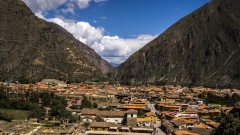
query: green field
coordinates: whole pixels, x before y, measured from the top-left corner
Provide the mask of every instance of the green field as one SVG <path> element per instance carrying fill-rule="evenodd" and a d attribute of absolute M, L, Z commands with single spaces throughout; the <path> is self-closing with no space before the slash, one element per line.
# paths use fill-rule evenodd
<path fill-rule="evenodd" d="M 15 121 L 16 120 L 25 120 L 26 119 L 28 115 L 28 111 L 20 110 L 5 109 L 0 109 L 0 112 L 5 113 L 8 115 L 12 115 Z"/>

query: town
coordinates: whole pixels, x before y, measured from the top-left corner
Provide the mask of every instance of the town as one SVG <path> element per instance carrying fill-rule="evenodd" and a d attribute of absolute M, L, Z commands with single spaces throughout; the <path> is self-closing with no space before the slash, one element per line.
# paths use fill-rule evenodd
<path fill-rule="evenodd" d="M 41 98 L 35 99 L 38 105 L 43 108 L 43 113 L 37 116 L 35 112 L 31 114 L 23 108 L 28 114 L 19 119 L 14 116 L 10 119 L 0 120 L 0 135 L 7 134 L 17 134 L 56 135 L 64 134 L 79 135 L 113 134 L 122 135 L 130 134 L 147 135 L 163 135 L 167 134 L 180 135 L 205 135 L 209 134 L 219 126 L 222 114 L 228 114 L 234 107 L 232 106 L 240 101 L 240 90 L 235 89 L 205 88 L 201 86 L 187 86 L 189 87 L 171 85 L 157 86 L 146 84 L 140 86 L 122 85 L 118 83 L 102 82 L 92 82 L 67 84 L 66 82 L 53 79 L 44 79 L 36 84 L 22 84 L 15 82 L 4 82 L 0 83 L 4 93 L 10 96 L 9 101 L 17 99 L 17 102 L 30 101 L 30 98 L 24 95 L 33 95 L 32 92 L 42 92 L 49 93 L 49 97 L 40 96 Z M 47 105 L 47 99 L 54 96 L 63 97 L 67 104 L 65 108 L 56 110 L 58 104 L 53 101 L 49 100 Z M 10 114 L 8 113 L 15 110 L 6 109 L 7 102 L 5 108 L 1 102 L 0 109 L 1 117 Z M 67 112 L 69 112 L 74 119 L 67 118 Z M 54 117 L 58 112 L 60 117 Z M 5 100 L 1 96 L 0 101 Z M 11 95 L 21 95 L 20 97 Z M 51 107 L 47 106 L 51 103 Z M 19 113 L 14 115 L 21 115 Z"/>

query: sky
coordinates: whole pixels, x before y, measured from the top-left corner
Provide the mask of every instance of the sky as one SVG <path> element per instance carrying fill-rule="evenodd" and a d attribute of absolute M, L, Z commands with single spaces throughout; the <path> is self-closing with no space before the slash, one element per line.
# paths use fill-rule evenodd
<path fill-rule="evenodd" d="M 59 24 L 69 32 L 76 38 L 92 48 L 104 59 L 111 63 L 120 64 L 126 60 L 131 55 L 162 33 L 173 24 L 183 17 L 194 11 L 210 1 L 211 0 L 23 0 L 32 11 L 40 18 Z"/>

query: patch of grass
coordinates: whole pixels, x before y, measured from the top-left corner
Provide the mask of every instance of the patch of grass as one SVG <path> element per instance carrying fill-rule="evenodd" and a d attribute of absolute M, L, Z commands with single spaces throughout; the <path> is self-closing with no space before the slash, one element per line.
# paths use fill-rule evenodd
<path fill-rule="evenodd" d="M 6 109 L 0 109 L 0 112 L 5 113 L 8 115 L 9 115 L 13 116 L 14 120 L 25 120 L 28 116 L 28 112 L 30 111 L 20 110 Z"/>
<path fill-rule="evenodd" d="M 36 127 L 40 126 L 40 124 L 31 124 L 31 126 Z"/>

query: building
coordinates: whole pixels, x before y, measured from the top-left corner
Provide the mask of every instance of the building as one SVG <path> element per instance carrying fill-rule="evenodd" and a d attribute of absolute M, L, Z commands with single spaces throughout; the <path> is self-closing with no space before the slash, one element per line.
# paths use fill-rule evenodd
<path fill-rule="evenodd" d="M 142 117 L 137 117 L 137 121 L 138 123 L 141 122 L 149 122 L 153 124 L 157 123 L 156 122 L 156 114 L 152 112 L 149 112 L 145 113 L 146 114 Z"/>
<path fill-rule="evenodd" d="M 109 122 L 92 122 L 90 126 L 90 130 L 95 131 L 111 131 L 109 130 L 114 131 L 112 130 L 117 131 L 118 131 L 118 129 L 119 125 L 115 123 Z"/>

